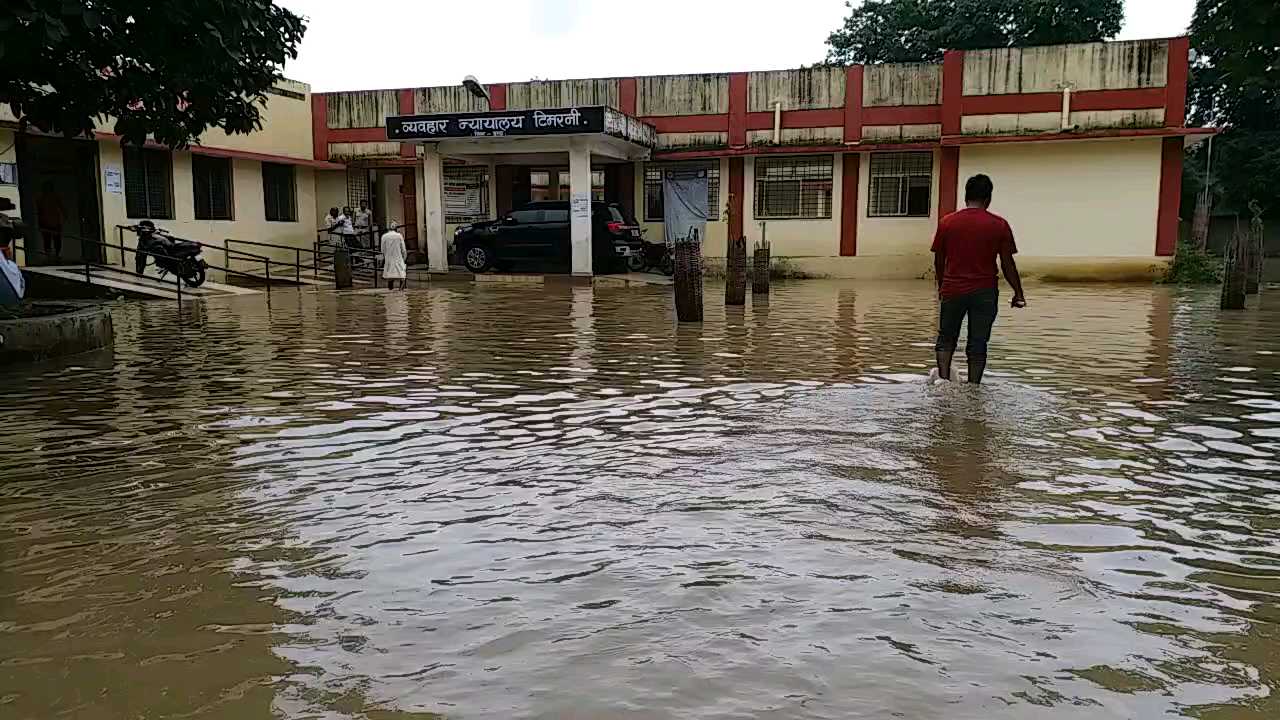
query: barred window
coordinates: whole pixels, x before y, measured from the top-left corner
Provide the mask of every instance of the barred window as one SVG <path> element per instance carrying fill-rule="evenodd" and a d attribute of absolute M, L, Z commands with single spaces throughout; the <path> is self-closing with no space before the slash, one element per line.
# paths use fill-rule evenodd
<path fill-rule="evenodd" d="M 265 215 L 265 220 L 279 222 L 297 222 L 296 186 L 294 166 L 263 162 L 262 167 L 262 174 Z"/>
<path fill-rule="evenodd" d="M 165 150 L 129 147 L 123 149 L 126 203 L 126 213 L 129 218 L 173 219 L 172 186 L 172 162 L 171 153 Z"/>
<path fill-rule="evenodd" d="M 868 217 L 926 217 L 930 216 L 933 152 L 899 152 L 895 153 L 875 153 L 871 155 Z"/>
<path fill-rule="evenodd" d="M 706 170 L 708 180 L 708 220 L 718 220 L 720 209 L 720 166 L 718 162 L 708 163 L 686 163 L 646 164 L 644 186 L 645 192 L 645 221 L 661 222 L 664 218 L 664 201 L 662 181 L 663 172 L 668 169 L 691 170 Z"/>
<path fill-rule="evenodd" d="M 754 217 L 759 218 L 830 218 L 832 214 L 833 155 L 775 158 L 757 157 L 754 166 Z"/>
<path fill-rule="evenodd" d="M 489 216 L 489 187 L 487 166 L 444 166 L 443 175 L 443 191 L 446 223 L 465 223 L 487 220 Z"/>
<path fill-rule="evenodd" d="M 229 220 L 233 219 L 232 164 L 230 158 L 222 158 L 192 155 L 192 180 L 194 200 L 194 217 L 198 220 Z"/>

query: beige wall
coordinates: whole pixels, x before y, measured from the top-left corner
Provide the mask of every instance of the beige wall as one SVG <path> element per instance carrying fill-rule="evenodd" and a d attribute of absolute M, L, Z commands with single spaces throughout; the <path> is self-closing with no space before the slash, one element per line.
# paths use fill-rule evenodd
<path fill-rule="evenodd" d="M 767 227 L 766 233 L 773 257 L 839 256 L 840 221 L 842 186 L 842 163 L 839 155 L 834 158 L 831 218 L 824 219 L 765 219 Z M 750 248 L 762 238 L 762 228 L 754 213 L 754 177 L 755 157 L 745 157 L 744 230 Z M 727 184 L 727 171 L 724 176 Z"/>
<path fill-rule="evenodd" d="M 909 218 L 905 217 L 869 217 L 870 179 L 870 159 L 875 153 L 863 155 L 859 164 L 857 221 L 858 225 L 857 242 L 857 257 L 878 256 L 917 256 L 913 258 L 902 258 L 899 262 L 908 267 L 928 267 L 930 249 L 937 222 L 939 195 L 940 153 L 935 151 L 933 155 L 930 215 L 926 217 Z"/>
<path fill-rule="evenodd" d="M 286 80 L 276 84 L 279 89 L 303 95 L 302 99 L 267 93 L 267 104 L 260 109 L 262 120 L 262 129 L 247 135 L 228 135 L 220 129 L 211 130 L 203 134 L 196 144 L 201 145 L 305 159 L 313 159 L 312 122 L 310 86 L 304 83 Z"/>
<path fill-rule="evenodd" d="M 978 172 L 990 175 L 995 185 L 993 211 L 1006 217 L 1013 227 L 1021 255 L 1051 257 L 1154 257 L 1155 251 L 1162 141 L 1157 138 L 1046 143 L 1017 143 L 964 147 L 960 153 L 958 198 L 963 198 L 963 182 Z"/>
<path fill-rule="evenodd" d="M 195 220 L 191 152 L 175 152 L 172 156 L 173 219 L 154 219 L 157 225 L 180 237 L 220 247 L 226 238 L 307 248 L 312 246 L 317 215 L 313 169 L 295 165 L 297 222 L 267 222 L 265 218 L 261 165 L 258 161 L 232 159 L 233 221 Z M 142 218 L 127 218 L 125 195 L 106 192 L 102 186 L 101 171 L 99 177 L 105 240 L 110 243 L 117 241 L 116 226 L 134 224 Z M 99 167 L 115 166 L 124 169 L 120 145 L 112 141 L 100 141 L 99 146 Z M 206 252 L 206 261 L 221 266 L 226 264 L 223 252 Z M 126 231 L 126 246 L 133 246 L 135 238 Z M 279 259 L 293 259 L 292 254 L 281 252 Z M 107 261 L 119 261 L 118 254 L 111 254 Z M 250 253 L 273 255 L 256 250 L 246 248 Z"/>
<path fill-rule="evenodd" d="M 1056 92 L 1066 85 L 1078 90 L 1094 90 L 1157 87 L 1166 85 L 1169 41 L 1163 39 L 967 51 L 965 56 L 963 89 L 964 95 L 977 95 Z"/>

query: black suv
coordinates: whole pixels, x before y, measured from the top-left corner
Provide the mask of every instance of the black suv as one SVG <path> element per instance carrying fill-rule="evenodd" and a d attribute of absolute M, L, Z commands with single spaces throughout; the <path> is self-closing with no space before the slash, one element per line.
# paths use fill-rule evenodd
<path fill-rule="evenodd" d="M 570 205 L 568 201 L 538 201 L 529 203 L 512 211 L 499 220 L 459 226 L 453 236 L 454 255 L 471 272 L 480 273 L 492 268 L 506 270 L 518 265 L 553 265 L 567 269 L 571 258 L 570 241 Z M 617 204 L 592 202 L 593 272 L 623 272 L 628 257 L 641 253 L 643 247 L 639 227 L 627 222 Z"/>

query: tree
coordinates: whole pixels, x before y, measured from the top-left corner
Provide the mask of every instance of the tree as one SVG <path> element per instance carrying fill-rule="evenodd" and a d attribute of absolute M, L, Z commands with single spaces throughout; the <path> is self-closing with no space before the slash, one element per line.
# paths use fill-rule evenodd
<path fill-rule="evenodd" d="M 96 119 L 109 118 L 126 142 L 140 144 L 150 135 L 158 142 L 174 147 L 184 146 L 212 126 L 230 133 L 249 133 L 261 127 L 260 107 L 265 101 L 265 92 L 280 78 L 284 60 L 295 57 L 305 26 L 301 17 L 264 0 L 9 0 L 0 16 L 0 101 L 9 105 L 21 123 L 46 132 L 75 136 L 92 133 Z"/>
<path fill-rule="evenodd" d="M 867 0 L 857 7 L 847 1 L 851 11 L 843 26 L 829 35 L 827 62 L 835 63 L 938 62 L 946 49 L 972 49 L 1098 41 L 1118 34 L 1123 21 L 1123 0 Z"/>
<path fill-rule="evenodd" d="M 1273 0 L 1198 0 L 1191 27 L 1192 45 L 1197 54 L 1189 84 L 1189 103 L 1193 122 L 1222 127 L 1224 132 L 1213 141 L 1213 189 L 1227 207 L 1243 213 L 1250 200 L 1257 201 L 1270 215 L 1280 211 L 1280 188 L 1275 181 L 1280 175 L 1280 47 L 1280 5 Z M 1187 156 L 1187 167 L 1204 167 L 1207 145 L 1203 144 Z M 1185 174 L 1187 184 L 1203 183 L 1203 172 Z"/>

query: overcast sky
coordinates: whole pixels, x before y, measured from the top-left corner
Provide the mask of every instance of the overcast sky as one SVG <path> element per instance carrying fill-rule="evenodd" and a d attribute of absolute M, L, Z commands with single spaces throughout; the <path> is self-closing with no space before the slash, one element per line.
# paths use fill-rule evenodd
<path fill-rule="evenodd" d="M 458 84 L 469 73 L 486 83 L 549 79 L 793 68 L 825 57 L 825 39 L 848 13 L 843 0 L 790 0 L 759 4 L 741 0 L 354 0 L 275 0 L 309 19 L 299 58 L 284 69 L 288 77 L 310 83 L 315 91 L 411 87 Z M 1186 32 L 1196 0 L 1127 0 L 1123 39 L 1166 37 Z"/>

